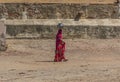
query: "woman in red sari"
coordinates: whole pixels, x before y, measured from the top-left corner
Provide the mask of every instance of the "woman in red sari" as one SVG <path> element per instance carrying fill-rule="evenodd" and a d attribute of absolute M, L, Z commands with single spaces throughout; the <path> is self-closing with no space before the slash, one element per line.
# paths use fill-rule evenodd
<path fill-rule="evenodd" d="M 63 29 L 59 28 L 58 32 L 56 36 L 56 44 L 55 57 L 54 61 L 56 62 L 67 61 L 67 60 L 64 55 L 65 49 L 65 43 L 62 39 L 62 30 Z M 59 27 L 64 27 L 62 25 L 62 24 L 59 24 Z"/>

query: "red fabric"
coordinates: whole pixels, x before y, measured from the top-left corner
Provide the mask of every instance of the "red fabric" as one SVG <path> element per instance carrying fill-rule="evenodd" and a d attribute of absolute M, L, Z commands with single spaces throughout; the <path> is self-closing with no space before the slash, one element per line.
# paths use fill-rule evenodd
<path fill-rule="evenodd" d="M 56 46 L 55 57 L 54 61 L 59 62 L 63 60 L 64 59 L 65 59 L 64 53 L 65 51 L 65 42 L 62 41 L 62 31 L 63 30 L 59 29 L 57 34 L 56 37 Z"/>

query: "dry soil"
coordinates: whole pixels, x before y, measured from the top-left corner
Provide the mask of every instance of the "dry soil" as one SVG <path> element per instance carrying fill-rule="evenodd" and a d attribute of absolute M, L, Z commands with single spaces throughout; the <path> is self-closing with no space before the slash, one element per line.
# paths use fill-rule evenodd
<path fill-rule="evenodd" d="M 74 39 L 69 39 L 65 40 L 66 44 L 66 52 L 65 54 L 69 61 L 65 62 L 53 62 L 54 57 L 55 41 L 53 40 L 20 40 L 10 39 L 12 40 L 7 40 L 8 48 L 9 49 L 5 52 L 1 52 L 0 55 L 0 82 L 120 82 L 120 39 L 107 39 L 103 40 L 97 39 L 99 40 Z"/>

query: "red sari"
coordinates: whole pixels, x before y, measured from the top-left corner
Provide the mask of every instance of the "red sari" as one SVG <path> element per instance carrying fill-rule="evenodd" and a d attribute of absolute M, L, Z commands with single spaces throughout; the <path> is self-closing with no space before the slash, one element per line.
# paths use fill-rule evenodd
<path fill-rule="evenodd" d="M 59 61 L 65 60 L 64 51 L 65 53 L 65 43 L 66 42 L 62 41 L 62 31 L 63 30 L 59 29 L 57 34 L 56 37 L 56 44 L 55 57 L 54 61 L 57 62 L 61 62 Z"/>

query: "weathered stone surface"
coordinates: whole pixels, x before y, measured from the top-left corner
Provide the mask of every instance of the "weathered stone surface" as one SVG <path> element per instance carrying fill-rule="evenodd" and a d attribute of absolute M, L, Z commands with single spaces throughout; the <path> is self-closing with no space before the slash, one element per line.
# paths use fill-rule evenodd
<path fill-rule="evenodd" d="M 64 28 L 64 37 L 67 38 L 97 38 L 101 39 L 116 38 L 120 38 L 120 19 L 81 19 L 78 21 L 74 21 L 74 19 L 38 19 L 40 20 L 34 19 L 30 19 L 32 20 L 6 20 L 4 21 L 7 26 L 7 38 L 55 38 L 56 33 L 57 31 L 57 27 L 56 27 L 58 23 L 63 23 L 65 27 Z"/>
<path fill-rule="evenodd" d="M 111 4 L 117 1 L 115 0 L 0 0 L 0 3 L 29 3 L 27 2 L 32 3 L 79 3 L 92 4 Z"/>
<path fill-rule="evenodd" d="M 120 40 L 120 26 L 112 26 L 114 27 L 108 26 L 65 26 L 63 30 L 64 39 L 65 38 L 83 38 L 90 39 L 88 38 L 97 39 L 95 38 L 100 39 L 104 39 L 117 38 L 117 39 L 119 38 Z M 14 26 L 8 25 L 7 28 L 7 35 L 10 35 L 6 37 L 9 38 L 48 38 L 52 39 L 56 37 L 55 36 L 57 32 L 57 27 L 55 26 L 51 26 L 35 25 L 37 26 L 33 25 L 35 26 L 29 25 L 31 26 L 27 25 L 29 26 L 25 25 L 21 26 Z"/>
<path fill-rule="evenodd" d="M 79 12 L 83 12 L 83 13 L 80 18 L 100 18 L 98 19 L 107 18 L 118 18 L 118 7 L 116 3 L 116 5 L 114 4 L 105 4 L 97 5 L 99 4 L 93 5 L 77 4 L 44 4 L 40 3 L 36 4 L 28 3 L 8 3 L 4 4 L 0 4 L 0 18 L 4 18 L 3 17 L 7 19 L 22 19 L 23 17 L 23 13 L 25 8 L 26 10 L 25 14 L 26 14 L 25 18 L 27 17 L 29 19 L 57 19 L 55 18 L 64 19 L 74 19 Z"/>
<path fill-rule="evenodd" d="M 3 22 L 0 22 L 0 51 L 5 51 L 7 49 L 5 37 L 6 33 L 6 28 Z"/>
<path fill-rule="evenodd" d="M 36 25 L 51 26 L 57 26 L 58 23 L 62 23 L 66 26 L 120 26 L 120 19 L 81 19 L 78 21 L 74 21 L 74 19 L 30 19 L 26 20 L 4 20 L 4 23 L 7 25 Z"/>

